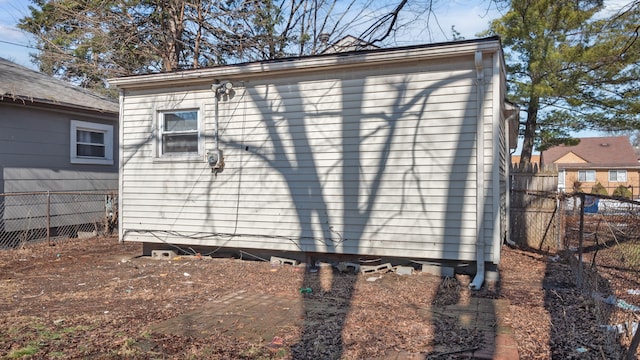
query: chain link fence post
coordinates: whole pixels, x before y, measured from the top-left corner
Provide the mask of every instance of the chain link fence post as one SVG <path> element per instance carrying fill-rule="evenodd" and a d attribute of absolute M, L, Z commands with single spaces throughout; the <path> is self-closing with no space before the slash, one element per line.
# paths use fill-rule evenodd
<path fill-rule="evenodd" d="M 46 233 L 47 239 L 46 237 L 47 242 L 50 246 L 52 245 L 51 238 L 51 204 L 50 200 L 51 198 L 50 191 L 47 191 L 46 198 Z"/>
<path fill-rule="evenodd" d="M 581 203 L 580 204 L 580 212 L 579 233 L 578 256 L 577 286 L 581 289 L 583 288 L 583 253 L 584 231 L 584 222 L 585 200 L 585 194 L 581 193 L 579 198 Z"/>

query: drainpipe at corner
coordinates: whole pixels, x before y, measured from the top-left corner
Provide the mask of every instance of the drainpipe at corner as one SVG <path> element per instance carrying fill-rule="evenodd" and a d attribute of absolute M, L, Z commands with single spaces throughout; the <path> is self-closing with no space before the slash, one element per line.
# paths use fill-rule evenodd
<path fill-rule="evenodd" d="M 125 93 L 124 89 L 119 89 L 119 104 L 118 137 L 118 201 L 118 206 L 119 208 L 117 212 L 118 236 L 120 244 L 124 242 L 124 235 L 122 213 L 123 215 L 122 207 L 124 176 L 123 178 L 124 158 L 124 147 L 123 143 L 124 135 L 124 105 Z"/>
<path fill-rule="evenodd" d="M 483 117 L 484 89 L 483 56 L 482 51 L 475 51 L 475 64 L 477 79 L 476 84 L 477 96 L 476 103 L 477 117 L 476 150 L 476 226 L 477 230 L 476 251 L 476 260 L 477 266 L 476 275 L 468 287 L 472 290 L 480 290 L 484 282 L 485 274 L 485 262 L 484 215 L 485 193 L 484 184 L 484 124 Z"/>

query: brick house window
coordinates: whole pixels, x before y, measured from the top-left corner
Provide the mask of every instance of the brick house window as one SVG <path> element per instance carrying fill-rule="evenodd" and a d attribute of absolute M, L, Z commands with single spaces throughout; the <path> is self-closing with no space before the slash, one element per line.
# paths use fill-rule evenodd
<path fill-rule="evenodd" d="M 626 182 L 627 180 L 627 171 L 625 170 L 609 170 L 609 181 L 612 182 Z"/>
<path fill-rule="evenodd" d="M 578 173 L 578 180 L 581 182 L 594 182 L 596 181 L 596 177 L 595 170 L 579 170 Z"/>

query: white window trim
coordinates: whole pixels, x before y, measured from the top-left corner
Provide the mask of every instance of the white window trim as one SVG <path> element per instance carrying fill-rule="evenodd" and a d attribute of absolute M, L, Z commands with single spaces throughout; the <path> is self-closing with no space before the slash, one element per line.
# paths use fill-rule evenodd
<path fill-rule="evenodd" d="M 204 118 L 204 113 L 201 106 L 196 105 L 194 106 L 187 106 L 176 108 L 155 108 L 154 111 L 155 135 L 153 138 L 155 139 L 155 143 L 153 147 L 153 153 L 154 161 L 203 161 L 204 151 L 204 128 L 203 124 Z M 163 154 L 162 149 L 163 114 L 171 112 L 182 112 L 185 111 L 196 111 L 198 118 L 197 124 L 198 142 L 198 153 L 175 153 Z"/>
<path fill-rule="evenodd" d="M 70 129 L 70 162 L 76 164 L 86 164 L 109 165 L 114 165 L 113 154 L 114 131 L 112 125 L 88 122 L 85 121 L 71 120 Z M 104 133 L 105 158 L 91 157 L 83 157 L 77 155 L 77 130 L 81 130 L 93 132 L 99 132 Z"/>
<path fill-rule="evenodd" d="M 627 181 L 627 171 L 625 170 L 609 170 L 608 174 L 608 178 L 609 182 L 621 182 L 626 183 Z M 620 172 L 624 173 L 624 180 L 618 180 L 618 173 L 622 173 Z M 616 179 L 614 180 L 611 179 L 611 173 L 615 171 L 616 173 Z"/>

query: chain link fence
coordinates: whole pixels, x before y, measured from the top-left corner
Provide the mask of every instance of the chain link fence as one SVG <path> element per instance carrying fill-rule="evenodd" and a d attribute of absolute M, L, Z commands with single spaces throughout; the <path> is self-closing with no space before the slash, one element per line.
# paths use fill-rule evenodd
<path fill-rule="evenodd" d="M 0 194 L 0 249 L 14 248 L 23 246 L 29 242 L 45 241 L 51 244 L 57 241 L 72 238 L 85 238 L 110 234 L 117 228 L 117 191 L 107 191 L 103 192 L 50 192 L 10 193 Z"/>
<path fill-rule="evenodd" d="M 640 293 L 640 202 L 633 200 L 633 188 L 610 197 L 608 191 L 600 191 L 588 194 L 581 191 L 569 194 L 557 190 L 557 170 L 526 167 L 512 169 L 510 193 L 510 238 L 513 244 L 525 249 L 548 254 L 550 261 L 558 261 L 561 257 L 569 260 L 576 285 L 583 297 L 591 298 L 584 306 L 592 306 L 598 329 L 594 329 L 612 349 L 621 346 L 626 350 L 625 359 L 636 359 L 640 342 Z"/>
<path fill-rule="evenodd" d="M 640 266 L 640 202 L 627 199 L 593 194 L 575 193 L 566 196 L 563 202 L 564 224 L 565 230 L 562 244 L 571 261 L 576 277 L 576 285 L 588 296 L 594 299 L 596 316 L 607 332 L 611 342 L 619 342 L 629 349 L 627 359 L 634 359 L 640 339 L 640 332 L 636 331 L 640 322 Z"/>

